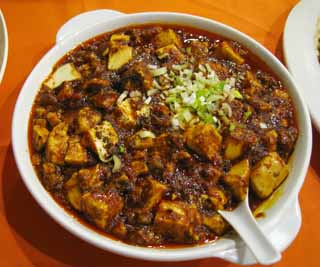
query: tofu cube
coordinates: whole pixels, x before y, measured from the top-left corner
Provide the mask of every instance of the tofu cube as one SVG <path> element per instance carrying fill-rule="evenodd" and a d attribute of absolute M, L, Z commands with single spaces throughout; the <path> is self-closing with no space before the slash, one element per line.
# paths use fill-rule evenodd
<path fill-rule="evenodd" d="M 80 187 L 79 188 L 78 172 L 74 172 L 71 177 L 64 185 L 64 190 L 66 193 L 66 197 L 74 209 L 75 208 L 76 210 L 80 210 L 80 205 L 82 193 Z"/>
<path fill-rule="evenodd" d="M 271 130 L 267 132 L 266 132 L 264 137 L 263 138 L 265 142 L 268 147 L 268 151 L 276 151 L 277 149 L 278 135 L 276 131 L 275 130 Z"/>
<path fill-rule="evenodd" d="M 216 234 L 219 236 L 223 235 L 229 227 L 229 224 L 225 221 L 221 215 L 216 213 L 216 214 L 209 216 L 204 216 L 203 219 L 203 224 Z"/>
<path fill-rule="evenodd" d="M 124 239 L 126 236 L 128 231 L 127 230 L 126 225 L 122 222 L 120 222 L 122 221 L 118 222 L 116 226 L 112 228 L 112 233 L 116 236 L 122 239 Z"/>
<path fill-rule="evenodd" d="M 109 121 L 105 120 L 100 124 L 89 130 L 85 133 L 85 136 L 88 143 L 91 148 L 98 156 L 101 161 L 106 162 L 107 162 L 110 155 L 111 155 L 111 151 L 114 146 L 118 143 L 118 135 Z"/>
<path fill-rule="evenodd" d="M 150 117 L 150 105 L 144 104 L 141 108 L 141 109 L 137 111 L 137 116 L 140 118 L 146 118 Z"/>
<path fill-rule="evenodd" d="M 208 191 L 208 200 L 211 202 L 213 209 L 218 210 L 223 210 L 225 205 L 228 201 L 228 199 L 223 191 L 217 187 L 210 187 Z"/>
<path fill-rule="evenodd" d="M 58 112 L 48 112 L 47 117 L 46 115 L 47 120 L 51 126 L 52 127 L 56 126 L 58 124 L 62 121 L 61 118 L 61 114 Z"/>
<path fill-rule="evenodd" d="M 210 182 L 211 183 L 216 184 L 218 183 L 221 176 L 222 176 L 222 172 L 219 168 L 212 166 L 214 165 L 210 165 L 206 167 L 201 174 L 201 177 L 206 180 Z"/>
<path fill-rule="evenodd" d="M 46 156 L 47 160 L 55 164 L 63 165 L 66 152 L 68 147 L 68 143 L 69 137 L 67 131 L 68 133 L 68 124 L 61 122 L 53 128 L 49 135 L 46 147 Z"/>
<path fill-rule="evenodd" d="M 178 62 L 182 61 L 185 59 L 185 55 L 173 44 L 169 44 L 156 50 L 156 54 L 159 59 L 169 58 L 170 59 L 173 61 Z"/>
<path fill-rule="evenodd" d="M 135 125 L 136 123 L 136 114 L 132 107 L 129 99 L 127 99 L 119 103 L 118 104 L 117 108 L 120 115 L 119 121 L 125 126 L 129 126 L 131 127 Z"/>
<path fill-rule="evenodd" d="M 167 188 L 165 185 L 150 177 L 149 176 L 148 181 L 150 185 L 150 188 L 148 192 L 148 197 L 146 202 L 142 209 L 143 212 L 149 211 L 155 207 L 157 205 L 158 205 L 162 198 L 163 193 L 165 192 Z"/>
<path fill-rule="evenodd" d="M 63 177 L 60 172 L 60 168 L 54 164 L 49 162 L 47 162 L 42 164 L 42 181 L 45 187 L 50 191 L 61 188 L 63 180 Z"/>
<path fill-rule="evenodd" d="M 247 87 L 251 87 L 254 91 L 255 93 L 256 89 L 258 89 L 262 88 L 262 84 L 259 82 L 251 71 L 246 71 L 246 81 L 245 79 L 246 85 Z"/>
<path fill-rule="evenodd" d="M 224 153 L 224 158 L 228 160 L 233 160 L 241 156 L 243 152 L 244 144 L 245 143 L 241 140 L 237 140 L 231 137 L 228 137 L 226 140 L 225 145 L 226 147 Z"/>
<path fill-rule="evenodd" d="M 101 120 L 101 114 L 97 111 L 94 110 L 89 107 L 85 107 L 81 109 L 78 114 L 78 132 L 81 133 L 85 132 L 96 126 Z"/>
<path fill-rule="evenodd" d="M 80 138 L 77 136 L 72 136 L 74 137 L 70 137 L 68 143 L 68 148 L 64 159 L 67 164 L 72 165 L 80 165 L 85 164 L 89 161 L 88 156 L 86 149 L 80 144 Z"/>
<path fill-rule="evenodd" d="M 275 189 L 279 186 L 284 179 L 285 179 L 289 172 L 288 167 L 280 156 L 275 152 L 271 152 L 257 163 L 254 167 L 252 171 L 250 179 L 250 183 L 252 188 L 255 193 L 259 198 L 264 199 L 270 196 Z"/>
<path fill-rule="evenodd" d="M 93 78 L 84 82 L 83 88 L 87 90 L 88 89 L 94 89 L 98 90 L 103 88 L 107 88 L 110 87 L 110 81 L 105 79 L 97 78 Z"/>
<path fill-rule="evenodd" d="M 104 230 L 111 220 L 122 210 L 123 206 L 123 199 L 119 196 L 117 192 L 111 190 L 105 193 L 101 192 L 88 192 L 84 194 L 81 198 L 81 208 L 82 212 L 100 228 Z"/>
<path fill-rule="evenodd" d="M 99 91 L 98 93 L 91 97 L 91 100 L 95 106 L 103 109 L 108 110 L 112 108 L 116 102 L 118 98 L 119 95 L 115 92 L 111 90 L 106 91 L 108 92 Z"/>
<path fill-rule="evenodd" d="M 33 125 L 37 125 L 43 127 L 47 127 L 47 121 L 46 119 L 38 118 L 33 120 Z"/>
<path fill-rule="evenodd" d="M 200 217 L 197 210 L 195 206 L 189 205 L 183 202 L 173 201 L 162 201 L 160 204 L 154 220 L 155 231 L 170 239 L 174 240 L 176 242 L 184 242 L 191 239 L 198 239 L 194 232 L 194 225 L 200 223 Z"/>
<path fill-rule="evenodd" d="M 120 45 L 122 46 L 113 47 L 111 48 L 109 53 L 108 68 L 110 70 L 117 70 L 119 69 L 126 64 L 130 62 L 133 56 L 133 48 L 127 45 Z"/>
<path fill-rule="evenodd" d="M 45 145 L 48 139 L 49 133 L 48 129 L 45 127 L 38 125 L 34 125 L 32 129 L 32 144 L 36 151 L 40 151 Z"/>
<path fill-rule="evenodd" d="M 237 200 L 240 201 L 244 200 L 246 196 L 249 184 L 250 167 L 248 159 L 245 159 L 234 165 L 231 168 L 224 178 L 224 182 L 228 185 L 232 193 Z"/>
<path fill-rule="evenodd" d="M 135 160 L 137 161 L 132 161 L 131 164 L 131 168 L 134 174 L 137 176 L 141 175 L 149 173 L 148 172 L 148 168 L 146 164 L 144 163 L 146 162 Z"/>
<path fill-rule="evenodd" d="M 48 111 L 44 108 L 43 107 L 39 107 L 37 108 L 36 108 L 34 114 L 36 118 L 45 118 L 46 115 Z"/>
<path fill-rule="evenodd" d="M 210 160 L 216 160 L 219 156 L 219 152 L 221 144 L 222 138 L 218 131 L 210 124 L 200 123 L 190 127 L 186 130 L 184 135 L 185 137 L 186 143 L 189 148 L 193 150 L 200 155 L 205 157 Z"/>
<path fill-rule="evenodd" d="M 169 29 L 162 31 L 155 36 L 155 43 L 157 47 L 163 47 L 172 44 L 176 45 L 177 47 L 181 47 L 182 45 L 180 38 L 177 35 L 172 29 Z"/>
<path fill-rule="evenodd" d="M 98 163 L 96 166 L 89 168 L 80 169 L 78 172 L 78 177 L 79 185 L 82 191 L 91 191 L 96 188 L 100 187 L 103 183 L 102 179 L 101 181 L 101 175 L 102 177 L 104 171 L 101 166 Z"/>
<path fill-rule="evenodd" d="M 198 60 L 202 59 L 206 59 L 208 57 L 209 49 L 209 43 L 205 41 L 193 40 L 192 40 L 189 45 L 187 49 L 188 54 L 192 56 Z"/>
<path fill-rule="evenodd" d="M 120 34 L 112 34 L 110 38 L 110 41 L 112 45 L 115 45 L 119 43 L 129 43 L 130 39 L 130 36 L 128 35 L 126 35 L 122 33 Z"/>
<path fill-rule="evenodd" d="M 152 147 L 154 143 L 154 138 L 150 137 L 147 137 L 143 138 L 139 135 L 144 131 L 139 131 L 129 138 L 129 144 L 132 148 L 137 149 L 144 149 Z"/>
<path fill-rule="evenodd" d="M 218 49 L 218 53 L 224 58 L 233 61 L 238 64 L 243 64 L 245 60 L 241 56 L 239 53 L 237 53 L 227 41 L 223 41 L 219 46 L 217 49 Z"/>
<path fill-rule="evenodd" d="M 71 81 L 81 79 L 81 75 L 76 68 L 73 63 L 68 63 L 61 66 L 57 69 L 51 75 L 44 83 L 46 86 L 52 89 L 59 87 L 63 82 Z"/>

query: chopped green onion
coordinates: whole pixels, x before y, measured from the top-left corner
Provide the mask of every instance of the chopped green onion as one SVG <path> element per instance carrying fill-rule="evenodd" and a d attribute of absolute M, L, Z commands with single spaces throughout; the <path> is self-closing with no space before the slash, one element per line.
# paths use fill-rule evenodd
<path fill-rule="evenodd" d="M 162 68 L 152 69 L 150 71 L 151 73 L 154 77 L 163 75 L 167 73 L 167 68 L 165 67 L 160 67 Z"/>
<path fill-rule="evenodd" d="M 167 97 L 166 100 L 167 103 L 172 103 L 177 101 L 177 99 L 175 95 L 171 95 Z"/>
<path fill-rule="evenodd" d="M 158 66 L 153 64 L 149 64 L 146 66 L 150 69 L 157 69 L 158 67 Z"/>
<path fill-rule="evenodd" d="M 234 89 L 235 78 L 231 78 L 226 80 L 219 80 L 219 78 L 209 64 L 199 65 L 197 71 L 190 65 L 185 64 L 183 65 L 172 65 L 172 69 L 165 76 L 168 82 L 165 89 L 163 84 L 162 87 L 162 91 L 166 102 L 173 113 L 173 117 L 171 122 L 174 128 L 178 128 L 179 127 L 183 129 L 191 122 L 195 122 L 195 118 L 199 119 L 204 122 L 213 124 L 216 128 L 221 128 L 221 119 L 224 124 L 229 125 L 229 119 L 226 117 L 232 117 L 232 111 L 231 107 L 228 103 L 230 99 L 243 97 L 238 90 Z M 217 117 L 219 109 L 223 114 L 218 115 Z"/>
<path fill-rule="evenodd" d="M 150 131 L 146 130 L 142 130 L 138 132 L 138 133 L 140 137 L 140 138 L 144 139 L 145 138 L 154 138 L 156 137 L 154 133 Z"/>
<path fill-rule="evenodd" d="M 266 123 L 262 122 L 259 124 L 259 125 L 261 129 L 267 129 L 268 127 Z"/>
<path fill-rule="evenodd" d="M 221 107 L 223 112 L 225 112 L 223 113 L 229 117 L 233 116 L 232 115 L 232 111 L 231 107 L 228 103 L 224 102 L 225 103 L 222 103 Z"/>
<path fill-rule="evenodd" d="M 186 122 L 189 122 L 193 117 L 190 111 L 191 110 L 185 109 L 183 113 L 184 118 Z"/>
<path fill-rule="evenodd" d="M 187 64 L 181 64 L 183 65 L 175 64 L 171 66 L 173 67 L 172 68 L 176 70 L 180 70 L 185 69 L 187 68 Z"/>
<path fill-rule="evenodd" d="M 218 91 L 222 91 L 226 83 L 225 81 L 222 81 L 217 83 L 213 86 L 213 90 L 214 89 Z"/>
<path fill-rule="evenodd" d="M 199 70 L 203 71 L 201 72 L 206 72 L 206 68 L 202 65 L 200 63 L 199 68 Z"/>
<path fill-rule="evenodd" d="M 214 72 L 211 67 L 207 62 L 205 65 L 205 66 L 207 70 L 207 72 L 212 73 Z"/>
<path fill-rule="evenodd" d="M 230 133 L 231 132 L 235 130 L 236 127 L 234 123 L 230 123 L 229 128 Z"/>
<path fill-rule="evenodd" d="M 113 156 L 109 157 L 107 160 L 103 161 L 106 163 L 109 162 L 113 160 Z"/>
<path fill-rule="evenodd" d="M 234 97 L 234 98 L 239 99 L 243 99 L 243 97 L 239 91 L 235 89 L 231 91 L 233 92 L 232 93 Z"/>
<path fill-rule="evenodd" d="M 147 95 L 150 96 L 151 96 L 158 92 L 158 89 L 151 89 L 147 91 Z"/>
<path fill-rule="evenodd" d="M 197 114 L 200 118 L 201 119 L 205 122 L 208 123 L 212 123 L 214 122 L 213 118 L 211 114 L 207 112 L 204 112 L 198 111 Z"/>
<path fill-rule="evenodd" d="M 108 47 L 103 51 L 102 55 L 105 56 L 109 53 L 109 48 Z"/>
<path fill-rule="evenodd" d="M 158 55 L 158 58 L 161 59 L 168 57 L 170 55 L 168 53 L 164 53 L 160 55 Z"/>
<path fill-rule="evenodd" d="M 120 145 L 119 148 L 119 153 L 123 154 L 124 152 L 125 154 L 125 149 L 124 145 Z"/>
<path fill-rule="evenodd" d="M 150 96 L 143 102 L 148 105 L 149 105 L 152 99 L 152 97 Z"/>
<path fill-rule="evenodd" d="M 121 92 L 123 93 L 118 97 L 117 102 L 117 104 L 120 104 L 128 95 L 128 91 L 123 91 L 125 92 Z"/>
<path fill-rule="evenodd" d="M 246 111 L 243 116 L 243 119 L 246 120 L 252 115 L 252 112 L 250 111 Z"/>

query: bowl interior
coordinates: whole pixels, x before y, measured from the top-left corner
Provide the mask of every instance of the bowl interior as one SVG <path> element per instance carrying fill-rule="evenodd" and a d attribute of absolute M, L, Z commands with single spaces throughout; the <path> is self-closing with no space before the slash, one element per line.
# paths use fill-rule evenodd
<path fill-rule="evenodd" d="M 280 62 L 268 51 L 255 41 L 235 29 L 211 20 L 184 14 L 170 13 L 152 13 L 129 14 L 100 23 L 77 32 L 59 43 L 48 52 L 35 67 L 23 86 L 16 104 L 12 128 L 12 134 L 13 148 L 18 168 L 26 185 L 39 204 L 60 224 L 74 234 L 94 245 L 101 248 L 110 250 L 116 253 L 132 257 L 153 260 L 185 260 L 215 256 L 220 257 L 226 257 L 226 251 L 232 251 L 242 245 L 241 241 L 235 236 L 223 238 L 212 244 L 207 244 L 188 248 L 166 249 L 142 248 L 129 245 L 102 236 L 83 225 L 64 211 L 51 197 L 44 189 L 36 175 L 30 160 L 27 137 L 29 116 L 34 98 L 42 82 L 51 71 L 53 65 L 67 52 L 82 42 L 99 34 L 132 24 L 140 24 L 162 22 L 189 26 L 213 32 L 241 43 L 264 61 L 278 76 L 289 90 L 297 111 L 297 120 L 300 130 L 300 134 L 292 160 L 292 169 L 288 178 L 282 187 L 281 195 L 275 204 L 266 211 L 267 216 L 259 221 L 264 231 L 269 231 L 276 226 L 277 221 L 282 212 L 297 196 L 305 176 L 311 153 L 311 127 L 308 112 L 296 87 L 290 75 Z"/>

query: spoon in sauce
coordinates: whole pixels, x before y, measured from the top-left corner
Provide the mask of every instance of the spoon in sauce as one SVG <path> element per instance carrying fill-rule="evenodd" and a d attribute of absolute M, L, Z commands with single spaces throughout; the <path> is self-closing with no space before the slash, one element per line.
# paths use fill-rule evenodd
<path fill-rule="evenodd" d="M 219 214 L 232 226 L 249 248 L 256 258 L 259 263 L 265 265 L 273 264 L 281 259 L 281 254 L 273 245 L 269 240 L 266 235 L 262 232 L 253 215 L 250 209 L 248 202 L 248 189 L 245 199 L 240 202 L 236 209 L 231 211 L 227 211 L 219 210 Z"/>

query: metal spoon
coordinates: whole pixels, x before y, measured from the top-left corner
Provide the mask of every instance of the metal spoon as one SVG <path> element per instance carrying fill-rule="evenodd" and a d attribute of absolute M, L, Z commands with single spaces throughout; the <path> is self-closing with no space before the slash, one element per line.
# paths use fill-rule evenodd
<path fill-rule="evenodd" d="M 266 235 L 262 232 L 253 216 L 249 207 L 248 200 L 248 192 L 245 199 L 241 202 L 239 204 L 236 209 L 231 211 L 227 211 L 219 210 L 220 215 L 224 217 L 237 232 L 252 252 L 256 258 L 259 263 L 266 265 L 275 263 L 281 259 L 281 254 L 273 245 L 269 240 Z"/>

